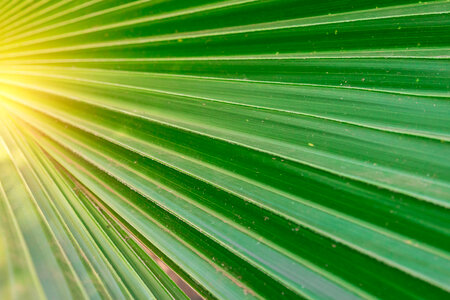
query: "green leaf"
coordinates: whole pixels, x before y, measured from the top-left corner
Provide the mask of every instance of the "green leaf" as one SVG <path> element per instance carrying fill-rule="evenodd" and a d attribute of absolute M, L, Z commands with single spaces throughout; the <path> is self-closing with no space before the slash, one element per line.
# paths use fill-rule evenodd
<path fill-rule="evenodd" d="M 0 211 L 0 270 L 1 298 L 128 299 L 181 299 L 312 298 L 316 299 L 387 298 L 447 298 L 450 291 L 450 56 L 450 1 L 417 2 L 406 0 L 352 1 L 272 0 L 184 1 L 168 0 L 12 1 L 0 1 Z"/>

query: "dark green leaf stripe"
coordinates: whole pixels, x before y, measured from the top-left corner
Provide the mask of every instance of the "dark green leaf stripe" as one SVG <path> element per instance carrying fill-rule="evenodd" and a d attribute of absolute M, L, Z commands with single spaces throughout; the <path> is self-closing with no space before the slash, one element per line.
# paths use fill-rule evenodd
<path fill-rule="evenodd" d="M 381 0 L 377 1 L 258 0 L 194 1 L 169 0 L 0 0 L 0 299 L 280 299 L 376 299 L 446 299 L 450 294 L 450 1 Z"/>

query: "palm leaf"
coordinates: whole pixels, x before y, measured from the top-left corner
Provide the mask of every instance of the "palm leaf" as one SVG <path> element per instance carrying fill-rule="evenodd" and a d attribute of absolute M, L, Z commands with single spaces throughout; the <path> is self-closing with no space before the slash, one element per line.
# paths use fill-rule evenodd
<path fill-rule="evenodd" d="M 186 1 L 164 0 L 18 1 L 0 1 L 0 94 L 1 120 L 0 138 L 1 298 L 99 299 L 268 298 L 447 298 L 450 291 L 450 146 L 450 28 L 450 1 L 413 2 L 408 0 L 352 1 L 270 0 Z"/>

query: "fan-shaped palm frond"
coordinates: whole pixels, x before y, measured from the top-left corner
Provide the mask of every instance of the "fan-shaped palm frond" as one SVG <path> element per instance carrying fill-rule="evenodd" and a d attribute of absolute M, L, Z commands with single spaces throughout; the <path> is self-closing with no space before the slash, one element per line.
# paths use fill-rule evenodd
<path fill-rule="evenodd" d="M 4 0 L 0 2 L 0 298 L 5 299 L 116 299 L 217 298 L 221 299 L 280 298 L 350 299 L 355 298 L 448 298 L 450 289 L 450 28 L 450 1 L 421 2 L 406 0 L 351 1 L 271 0 L 184 1 L 180 0 Z"/>

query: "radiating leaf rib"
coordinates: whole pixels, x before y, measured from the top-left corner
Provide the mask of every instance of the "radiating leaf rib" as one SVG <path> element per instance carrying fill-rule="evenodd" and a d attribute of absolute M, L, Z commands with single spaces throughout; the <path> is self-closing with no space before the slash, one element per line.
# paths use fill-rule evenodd
<path fill-rule="evenodd" d="M 363 136 L 357 133 L 365 130 L 360 128 L 307 117 L 297 118 L 280 113 L 271 113 L 260 111 L 254 111 L 251 119 L 246 117 L 247 108 L 240 109 L 233 107 L 233 115 L 229 115 L 232 123 L 216 118 L 230 113 L 231 107 L 219 103 L 215 105 L 204 106 L 200 103 L 191 101 L 187 103 L 181 97 L 173 97 L 174 105 L 178 105 L 183 112 L 176 115 L 160 106 L 156 113 L 142 115 L 151 120 L 164 124 L 170 124 L 189 131 L 202 133 L 208 136 L 239 144 L 289 160 L 308 164 L 318 168 L 355 179 L 366 181 L 405 193 L 447 207 L 448 202 L 440 200 L 446 198 L 447 182 L 431 181 L 417 171 L 418 158 L 429 160 L 430 171 L 423 170 L 419 172 L 434 172 L 438 178 L 445 175 L 447 166 L 441 164 L 446 154 L 436 149 L 446 149 L 446 145 L 439 142 L 414 141 L 417 139 L 387 134 L 374 130 Z M 306 142 L 298 143 L 299 133 L 285 135 L 289 127 L 294 127 L 305 130 L 302 136 L 310 139 Z M 399 169 L 387 168 L 382 167 L 399 159 L 399 155 L 405 159 L 404 165 L 398 164 Z M 398 146 L 377 159 L 373 160 L 382 149 L 394 143 Z M 444 154 L 443 158 L 426 156 L 431 152 Z M 197 113 L 202 111 L 214 111 L 215 116 Z M 363 164 L 353 159 L 355 155 L 368 162 Z M 272 130 L 271 134 L 266 134 L 259 124 Z M 341 156 L 327 154 L 331 151 L 340 151 Z M 441 176 L 437 171 L 434 165 L 441 165 Z M 362 171 L 367 168 L 374 171 L 369 173 Z M 364 158 L 365 151 L 371 151 L 368 155 Z M 412 150 L 411 146 L 414 142 L 416 149 Z M 89 103 L 88 98 L 80 99 Z M 45 101 L 40 101 L 38 105 L 43 105 Z M 372 143 L 371 147 L 367 148 L 367 143 Z M 321 151 L 321 147 L 325 147 L 326 152 Z M 317 146 L 312 148 L 308 143 Z M 410 151 L 418 151 L 411 155 Z M 350 150 L 347 145 L 353 145 Z M 68 119 L 73 117 L 66 114 Z"/>
<path fill-rule="evenodd" d="M 79 287 L 75 282 L 68 286 L 68 281 L 73 276 L 64 258 L 59 251 L 58 246 L 52 242 L 53 237 L 41 216 L 35 202 L 35 195 L 32 193 L 36 191 L 34 183 L 27 180 L 31 174 L 24 170 L 26 162 L 17 148 L 15 148 L 14 143 L 5 131 L 6 130 L 3 126 L 2 131 L 2 137 L 8 148 L 10 155 L 14 155 L 14 160 L 10 157 L 11 161 L 7 161 L 3 168 L 1 181 L 5 191 L 6 196 L 14 202 L 10 204 L 24 238 L 27 247 L 45 293 L 50 296 L 70 298 L 78 294 Z M 44 279 L 52 278 L 52 282 Z"/>
<path fill-rule="evenodd" d="M 7 83 L 43 91 L 62 96 L 69 94 L 74 84 L 91 87 L 101 87 L 106 86 L 119 89 L 172 96 L 178 96 L 201 100 L 239 105 L 257 109 L 271 110 L 315 117 L 366 127 L 387 131 L 434 138 L 440 140 L 449 140 L 450 130 L 445 122 L 436 122 L 445 119 L 444 113 L 448 110 L 448 104 L 445 99 L 429 97 L 424 98 L 419 96 L 391 94 L 384 91 L 368 93 L 363 90 L 352 90 L 332 87 L 325 89 L 319 86 L 299 85 L 282 85 L 278 83 L 270 83 L 242 81 L 232 81 L 223 79 L 163 74 L 120 72 L 109 72 L 94 70 L 52 69 L 52 74 L 30 71 L 20 72 L 21 81 L 13 82 L 9 76 Z M 32 80 L 36 83 L 35 75 L 40 77 L 39 85 L 25 85 L 24 75 L 32 76 Z M 370 115 L 375 111 L 380 111 L 388 107 L 392 112 L 388 111 L 377 119 Z M 420 127 L 411 120 L 415 117 L 420 118 L 421 122 Z M 134 107 L 127 103 L 128 111 L 137 111 L 138 107 Z M 340 99 L 341 105 L 336 106 L 334 102 L 336 98 Z M 348 111 L 355 108 L 359 109 L 352 114 L 348 114 Z M 275 95 L 278 99 L 277 103 L 271 101 Z M 314 106 L 310 104 L 310 98 L 315 100 Z M 96 102 L 108 104 L 113 103 L 96 100 Z M 77 77 L 69 76 L 74 72 Z M 58 83 L 58 88 L 51 87 Z M 95 80 L 101 76 L 102 81 Z M 364 96 L 365 102 L 359 100 Z M 43 79 L 48 76 L 50 81 Z M 115 105 L 117 108 L 117 101 L 113 101 Z M 176 81 L 177 85 L 172 84 Z"/>
<path fill-rule="evenodd" d="M 175 261 L 185 269 L 192 276 L 206 286 L 211 293 L 224 298 L 235 297 L 243 297 L 242 285 L 236 286 L 226 279 L 219 275 L 218 270 L 205 261 L 203 257 L 196 251 L 183 242 L 175 235 L 173 236 L 163 225 L 159 224 L 145 215 L 137 213 L 141 209 L 125 200 L 124 196 L 120 194 L 120 190 L 115 191 L 107 188 L 111 183 L 110 181 L 108 185 L 101 181 L 99 177 L 95 177 L 98 173 L 91 174 L 81 166 L 66 165 L 63 157 L 60 152 L 51 151 L 52 155 L 62 163 L 81 180 L 93 191 L 116 210 L 134 226 L 151 242 L 156 244 L 159 249 L 164 250 L 164 254 Z M 246 289 L 247 297 L 250 297 L 250 291 Z M 207 274 L 215 274 L 215 277 L 208 277 Z M 45 144 L 46 147 L 52 144 Z M 109 182 L 104 178 L 105 182 Z M 64 155 L 71 155 L 67 153 Z"/>
<path fill-rule="evenodd" d="M 1 239 L 2 259 L 1 265 L 3 271 L 1 279 L 1 294 L 2 298 L 10 298 L 35 297 L 38 299 L 44 299 L 44 295 L 35 270 L 32 265 L 30 255 L 27 249 L 20 229 L 14 216 L 2 185 L 0 185 L 0 202 L 2 214 L 2 241 Z M 2 164 L 4 167 L 4 161 L 9 158 L 2 139 L 2 147 L 1 151 L 2 159 Z"/>
<path fill-rule="evenodd" d="M 389 254 L 386 253 L 387 256 L 385 257 L 390 257 L 392 256 L 392 252 L 393 247 L 391 247 Z M 306 218 L 307 218 L 308 213 L 306 213 L 306 215 L 296 220 L 303 220 Z M 61 143 L 66 144 L 70 144 L 70 141 L 66 140 L 65 140 Z M 402 256 L 403 250 L 398 249 L 400 255 L 399 259 Z M 51 131 L 51 127 L 45 130 L 46 132 L 50 132 Z M 329 231 L 333 229 L 329 228 L 325 230 L 322 229 L 321 231 Z M 334 236 L 337 234 L 343 234 L 338 232 L 339 233 L 335 233 L 335 234 L 332 238 L 336 238 L 338 236 Z M 392 245 L 394 245 L 391 243 L 394 243 L 394 240 L 389 241 L 391 242 L 387 242 Z M 367 233 L 363 234 L 360 237 L 367 236 Z M 365 249 L 370 249 L 369 245 L 366 245 L 367 248 Z M 403 245 L 403 241 L 399 243 L 399 245 Z M 444 257 L 443 263 L 445 264 L 446 257 L 445 259 Z M 445 272 L 446 267 L 443 267 L 443 271 Z M 299 211 L 298 207 L 297 209 L 294 209 L 294 211 Z M 378 240 L 374 236 L 373 240 Z M 376 254 L 378 250 L 379 251 L 383 249 L 381 249 L 377 250 L 375 252 Z M 74 148 L 78 148 L 79 146 L 77 147 L 71 147 Z M 124 178 L 122 175 L 120 178 Z M 361 227 L 362 230 L 365 227 Z M 354 244 L 352 245 L 357 245 L 358 243 Z M 415 257 L 418 257 L 418 255 L 415 255 Z M 317 215 L 314 217 L 317 218 Z M 373 246 L 377 247 L 376 245 Z M 375 257 L 379 258 L 378 256 Z M 380 237 L 377 238 L 379 239 Z M 434 257 L 433 260 L 435 259 Z"/>

